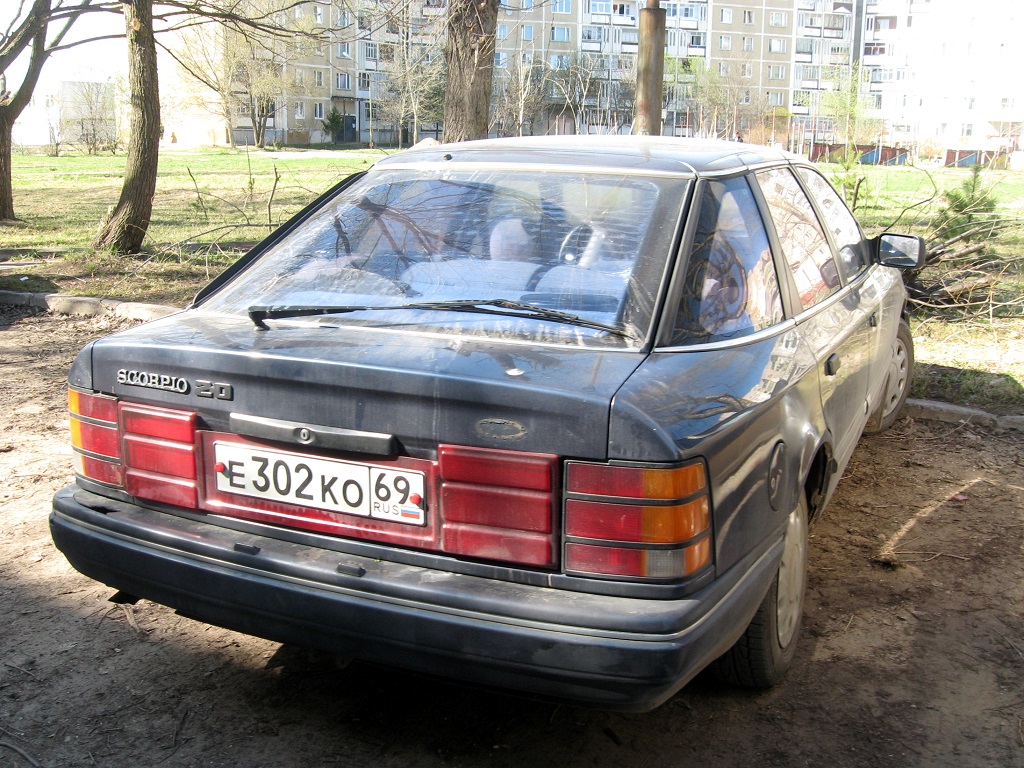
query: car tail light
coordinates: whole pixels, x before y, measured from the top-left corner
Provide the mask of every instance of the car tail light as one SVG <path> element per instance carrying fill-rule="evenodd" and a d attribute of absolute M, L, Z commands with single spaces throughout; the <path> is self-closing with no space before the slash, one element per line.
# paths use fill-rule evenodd
<path fill-rule="evenodd" d="M 198 476 L 195 439 L 197 415 L 193 412 L 121 403 L 119 407 L 125 472 L 125 490 L 136 497 L 195 509 L 198 504 Z"/>
<path fill-rule="evenodd" d="M 571 573 L 645 579 L 668 580 L 688 577 L 710 565 L 712 560 L 711 513 L 705 465 L 697 461 L 680 466 L 666 467 L 570 462 L 566 466 L 565 543 L 565 571 Z"/>
<path fill-rule="evenodd" d="M 70 389 L 68 394 L 71 438 L 74 452 L 76 474 L 108 485 L 123 486 L 123 470 L 118 435 L 117 412 L 117 399 L 113 397 L 88 393 Z"/>
<path fill-rule="evenodd" d="M 552 455 L 448 445 L 440 445 L 439 450 L 440 496 L 442 517 L 442 548 L 449 553 L 541 566 L 553 566 L 556 556 L 554 542 L 554 497 L 556 478 L 557 457 Z"/>

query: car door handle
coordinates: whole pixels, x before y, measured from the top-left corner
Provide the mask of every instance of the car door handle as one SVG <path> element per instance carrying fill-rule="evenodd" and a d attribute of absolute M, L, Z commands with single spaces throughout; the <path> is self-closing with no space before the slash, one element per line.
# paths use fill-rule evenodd
<path fill-rule="evenodd" d="M 828 357 L 825 363 L 825 374 L 830 377 L 835 376 L 842 364 L 840 356 L 834 353 Z"/>

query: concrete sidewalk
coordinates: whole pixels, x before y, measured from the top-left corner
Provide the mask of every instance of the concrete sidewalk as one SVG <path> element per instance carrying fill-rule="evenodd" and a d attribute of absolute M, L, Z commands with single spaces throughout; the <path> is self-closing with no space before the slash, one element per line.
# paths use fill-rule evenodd
<path fill-rule="evenodd" d="M 58 294 L 27 293 L 0 291 L 0 304 L 36 307 L 60 314 L 87 317 L 95 317 L 110 313 L 116 317 L 146 322 L 157 319 L 181 310 L 181 308 L 162 305 L 99 299 Z M 993 415 L 983 410 L 936 401 L 908 399 L 904 415 L 918 419 L 957 424 L 971 423 L 998 430 L 1012 430 L 1024 432 L 1024 415 Z"/>

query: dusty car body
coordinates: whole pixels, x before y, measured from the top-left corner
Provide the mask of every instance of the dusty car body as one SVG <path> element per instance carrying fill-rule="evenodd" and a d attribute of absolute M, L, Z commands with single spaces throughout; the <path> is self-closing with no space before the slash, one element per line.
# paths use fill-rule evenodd
<path fill-rule="evenodd" d="M 188 616 L 263 637 L 479 683 L 621 709 L 654 708 L 711 663 L 725 680 L 773 685 L 789 666 L 799 634 L 809 523 L 822 512 L 863 430 L 890 425 L 906 395 L 913 356 L 899 267 L 915 267 L 922 253 L 919 239 L 891 234 L 867 242 L 839 197 L 813 167 L 785 153 L 740 144 L 631 137 L 562 137 L 447 144 L 399 153 L 329 191 L 201 292 L 188 310 L 89 344 L 68 375 L 77 482 L 56 494 L 50 525 L 54 540 L 77 570 L 126 594 L 166 604 Z"/>

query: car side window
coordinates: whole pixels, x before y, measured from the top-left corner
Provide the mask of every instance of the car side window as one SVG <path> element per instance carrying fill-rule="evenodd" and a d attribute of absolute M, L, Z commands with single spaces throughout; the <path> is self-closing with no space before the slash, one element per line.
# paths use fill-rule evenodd
<path fill-rule="evenodd" d="M 861 230 L 856 220 L 836 191 L 820 174 L 810 168 L 799 168 L 797 172 L 816 203 L 826 228 L 831 232 L 839 257 L 838 263 L 843 275 L 847 282 L 851 281 L 867 267 L 868 263 Z"/>
<path fill-rule="evenodd" d="M 687 264 L 683 295 L 672 333 L 671 344 L 710 342 L 743 336 L 768 327 L 783 320 L 780 291 L 766 231 L 753 194 L 746 179 L 741 177 L 722 181 L 706 181 L 700 198 L 697 226 L 692 249 Z"/>
<path fill-rule="evenodd" d="M 841 288 L 839 272 L 830 247 L 815 213 L 797 180 L 788 168 L 774 168 L 757 174 L 788 265 L 795 281 L 803 309 L 812 307 Z"/>

